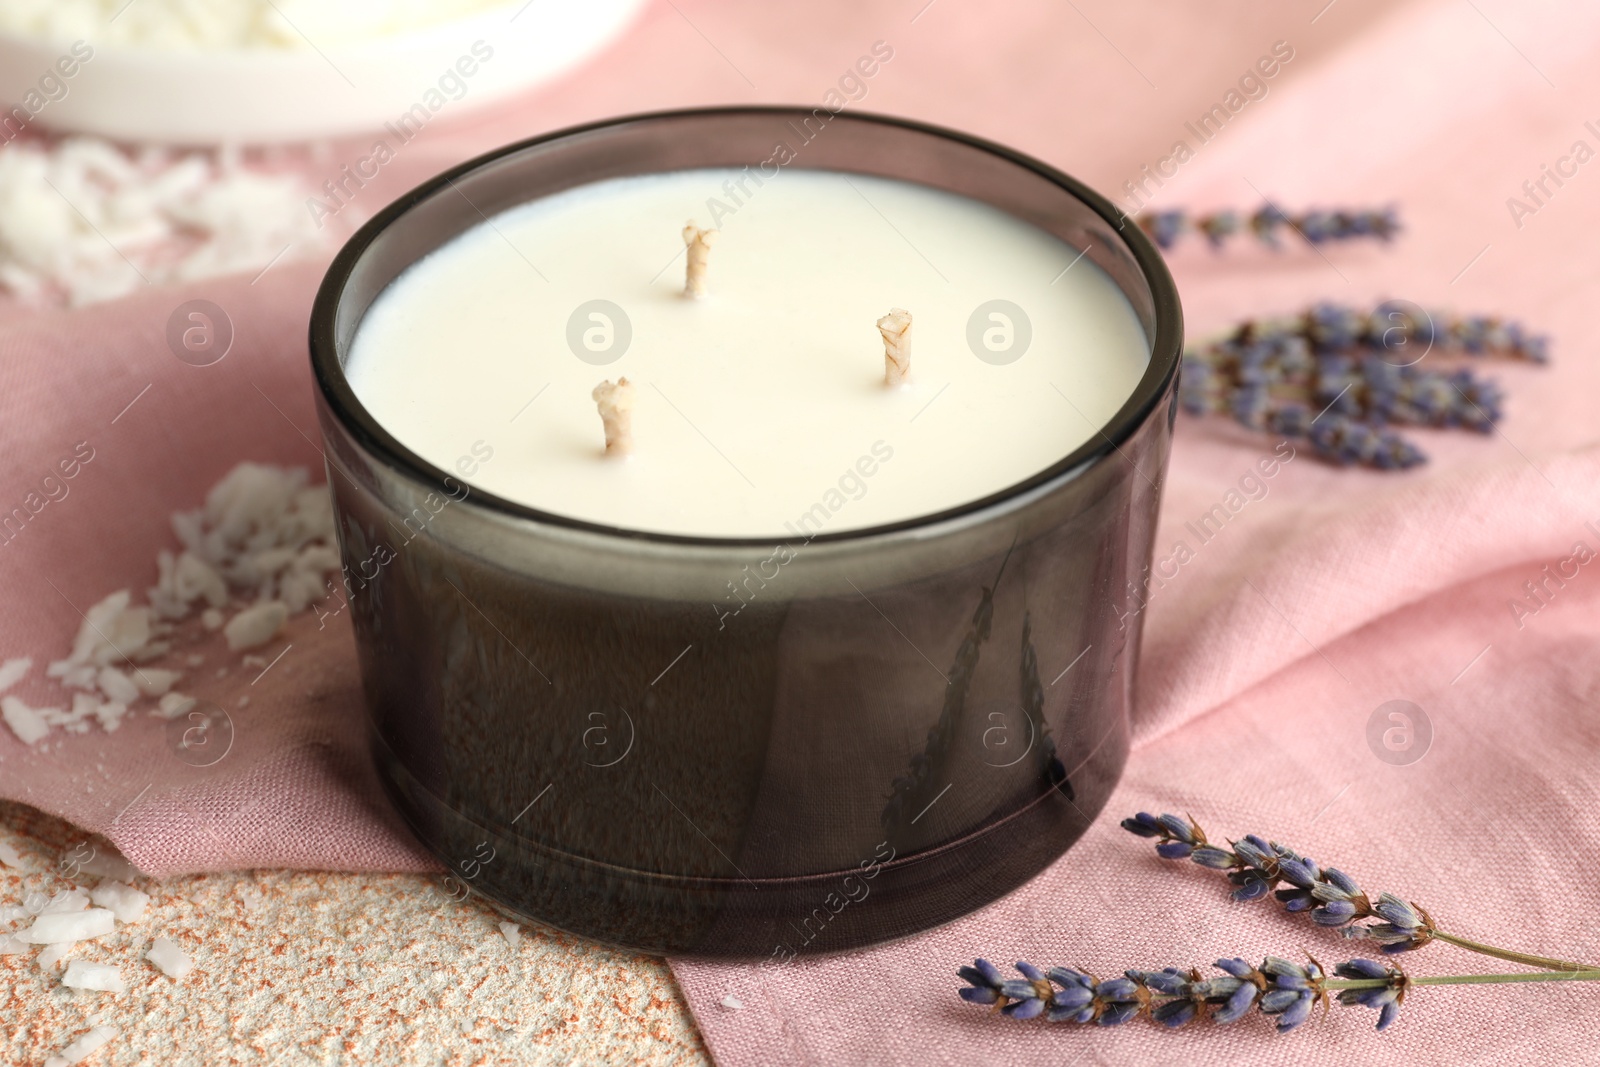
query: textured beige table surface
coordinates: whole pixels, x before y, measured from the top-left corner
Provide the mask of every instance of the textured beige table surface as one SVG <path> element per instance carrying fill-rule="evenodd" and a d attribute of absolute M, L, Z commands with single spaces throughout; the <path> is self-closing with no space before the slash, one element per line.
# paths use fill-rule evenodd
<path fill-rule="evenodd" d="M 664 960 L 611 949 L 570 935 L 524 924 L 514 949 L 497 929 L 504 917 L 478 901 L 453 901 L 436 876 L 249 871 L 132 882 L 153 899 L 143 920 L 79 946 L 66 958 L 118 965 L 127 988 L 123 993 L 79 991 L 60 984 L 66 961 L 45 972 L 36 951 L 0 957 L 0 1060 L 6 1067 L 41 1064 L 94 1024 L 110 1024 L 121 1033 L 83 1063 L 87 1067 L 140 1064 L 217 1065 L 406 1064 L 457 1067 L 498 1064 L 704 1064 L 709 1058 Z M 60 861 L 86 840 L 81 830 L 20 805 L 0 803 L 0 839 L 21 853 L 23 870 L 0 865 L 0 907 L 22 904 L 28 895 L 98 884 L 94 876 L 64 877 Z M 180 984 L 143 959 L 157 935 L 169 937 L 194 959 L 197 967 Z"/>

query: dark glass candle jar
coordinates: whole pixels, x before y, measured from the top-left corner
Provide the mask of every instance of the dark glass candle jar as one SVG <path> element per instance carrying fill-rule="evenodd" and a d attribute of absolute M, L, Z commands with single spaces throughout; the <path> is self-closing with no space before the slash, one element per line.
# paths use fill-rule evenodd
<path fill-rule="evenodd" d="M 791 165 L 911 181 L 987 202 L 1081 249 L 1126 295 L 1149 343 L 1150 364 L 1130 399 L 1089 442 L 1028 480 L 951 510 L 885 526 L 782 540 L 674 536 L 596 526 L 495 497 L 410 452 L 365 410 L 343 373 L 354 335 L 373 300 L 409 265 L 497 212 L 583 183 L 688 168 L 757 166 L 816 116 L 801 109 L 696 110 L 623 119 L 536 138 L 466 163 L 403 196 L 362 229 L 333 262 L 315 304 L 309 341 L 375 758 L 387 792 L 420 839 L 461 881 L 515 912 L 582 935 L 653 952 L 789 957 L 900 937 L 958 917 L 1016 888 L 1063 853 L 1099 812 L 1123 769 L 1145 573 L 1170 439 L 1182 320 L 1174 286 L 1153 246 L 1103 198 L 1046 165 L 986 142 L 905 121 L 839 113 Z M 744 591 L 736 617 L 721 610 L 731 582 Z"/>

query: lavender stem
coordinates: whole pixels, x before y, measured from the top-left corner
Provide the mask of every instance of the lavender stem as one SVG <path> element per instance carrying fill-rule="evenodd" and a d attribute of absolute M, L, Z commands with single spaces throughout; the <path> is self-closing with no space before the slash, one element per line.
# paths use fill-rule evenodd
<path fill-rule="evenodd" d="M 1407 982 L 1411 985 L 1440 985 L 1495 984 L 1525 982 L 1575 981 L 1600 980 L 1600 969 L 1561 972 L 1553 971 L 1435 976 L 1418 977 L 1408 975 Z M 1376 989 L 1386 987 L 1390 981 L 1386 979 L 1330 979 L 1323 982 L 1323 987 L 1331 992 L 1346 989 Z"/>
<path fill-rule="evenodd" d="M 1436 929 L 1432 935 L 1434 939 L 1447 942 L 1462 948 L 1495 958 L 1541 968 L 1553 972 L 1600 973 L 1593 965 L 1518 952 L 1493 946 L 1452 935 Z"/>

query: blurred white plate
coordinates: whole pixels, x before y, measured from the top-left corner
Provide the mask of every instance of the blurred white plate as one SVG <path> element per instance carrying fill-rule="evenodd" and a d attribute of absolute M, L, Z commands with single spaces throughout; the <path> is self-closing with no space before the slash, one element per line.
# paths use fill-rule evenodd
<path fill-rule="evenodd" d="M 307 140 L 373 131 L 396 122 L 435 89 L 445 102 L 430 117 L 452 117 L 556 77 L 598 51 L 624 30 L 646 0 L 515 0 L 423 30 L 330 48 L 178 51 L 94 45 L 94 56 L 65 82 L 67 96 L 47 103 L 31 122 L 56 131 L 95 134 L 118 140 L 188 145 L 249 144 Z M 72 45 L 0 34 L 0 100 L 7 108 L 24 99 Z M 479 40 L 493 52 L 489 61 L 477 63 L 471 48 Z M 455 66 L 464 55 L 477 64 L 471 77 L 460 76 Z M 447 71 L 466 86 L 458 99 L 452 80 L 441 90 Z"/>

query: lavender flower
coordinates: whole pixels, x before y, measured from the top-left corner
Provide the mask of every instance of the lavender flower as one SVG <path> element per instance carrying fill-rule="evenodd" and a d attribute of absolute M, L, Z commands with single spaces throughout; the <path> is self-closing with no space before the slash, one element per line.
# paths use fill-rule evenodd
<path fill-rule="evenodd" d="M 1365 926 L 1347 927 L 1341 931 L 1342 935 L 1352 940 L 1367 939 L 1378 941 L 1384 954 L 1394 954 L 1419 948 L 1428 943 L 1437 932 L 1426 910 L 1404 901 L 1390 893 L 1382 893 L 1377 904 L 1371 906 L 1370 914 L 1374 914 L 1385 921 Z"/>
<path fill-rule="evenodd" d="M 1044 972 L 1026 961 L 1015 964 L 1022 979 L 1006 979 L 994 965 L 982 958 L 956 972 L 968 985 L 957 991 L 969 1003 L 996 1006 L 1000 1013 L 1018 1021 L 1043 1017 L 1048 1021 L 1115 1026 L 1143 1017 L 1173 1030 L 1206 1018 L 1226 1026 L 1255 1011 L 1274 1018 L 1279 1033 L 1288 1033 L 1307 1022 L 1316 1003 L 1328 1004 L 1330 987 L 1342 1004 L 1378 1008 L 1380 1031 L 1393 1024 L 1410 980 L 1398 968 L 1363 959 L 1348 960 L 1334 970 L 1339 977 L 1331 981 L 1316 959 L 1303 964 L 1270 955 L 1257 968 L 1241 958 L 1218 959 L 1214 966 L 1222 973 L 1208 978 L 1195 969 L 1127 970 L 1122 977 L 1102 981 L 1085 972 L 1058 966 Z"/>
<path fill-rule="evenodd" d="M 1308 913 L 1317 925 L 1339 928 L 1363 918 L 1376 917 L 1386 920 L 1359 933 L 1346 929 L 1344 935 L 1353 938 L 1370 937 L 1387 946 L 1407 943 L 1407 947 L 1421 947 L 1435 932 L 1425 912 L 1385 893 L 1376 906 L 1352 879 L 1337 868 L 1326 868 L 1286 846 L 1250 833 L 1224 850 L 1208 843 L 1204 830 L 1195 821 L 1168 814 L 1156 816 L 1143 812 L 1122 822 L 1123 828 L 1145 838 L 1159 838 L 1157 853 L 1167 859 L 1188 859 L 1204 867 L 1227 871 L 1234 901 L 1245 902 L 1262 899 L 1271 893 L 1291 913 Z"/>
<path fill-rule="evenodd" d="M 1365 1006 L 1377 1009 L 1379 1013 L 1376 1029 L 1381 1032 L 1397 1021 L 1399 1008 L 1404 999 L 1409 979 L 1398 967 L 1392 967 L 1368 959 L 1353 959 L 1338 965 L 1334 970 L 1339 977 L 1351 979 L 1384 979 L 1388 984 L 1382 988 L 1344 989 L 1337 993 L 1340 1004 Z"/>
<path fill-rule="evenodd" d="M 1321 303 L 1288 320 L 1247 320 L 1223 338 L 1185 354 L 1179 400 L 1188 414 L 1224 414 L 1247 428 L 1307 442 L 1313 455 L 1338 466 L 1361 465 L 1381 470 L 1404 470 L 1426 461 L 1423 452 L 1389 427 L 1412 425 L 1491 432 L 1504 411 L 1500 386 L 1465 367 L 1438 369 L 1418 365 L 1426 355 L 1481 357 L 1489 353 L 1535 362 L 1548 359 L 1544 340 L 1529 336 L 1519 325 L 1492 318 L 1431 314 L 1405 302 L 1387 302 L 1370 312 Z"/>
<path fill-rule="evenodd" d="M 1285 846 L 1252 834 L 1231 843 L 1231 850 L 1209 844 L 1204 831 L 1196 822 L 1169 814 L 1157 816 L 1142 812 L 1121 825 L 1141 837 L 1159 839 L 1157 853 L 1168 859 L 1188 859 L 1201 866 L 1226 872 L 1234 901 L 1246 902 L 1264 898 L 1271 892 L 1290 913 L 1306 913 L 1317 925 L 1336 929 L 1347 939 L 1376 941 L 1383 954 L 1391 955 L 1419 948 L 1436 939 L 1474 952 L 1551 971 L 1600 973 L 1600 966 L 1495 947 L 1440 930 L 1426 909 L 1385 892 L 1375 902 L 1351 877 L 1336 868 L 1327 868 Z M 1367 925 L 1354 925 L 1368 918 L 1381 920 Z"/>
<path fill-rule="evenodd" d="M 1268 986 L 1268 980 L 1262 972 L 1240 957 L 1216 960 L 1215 966 L 1225 972 L 1225 976 L 1205 982 L 1207 999 L 1223 999 L 1222 1006 L 1215 1011 L 1212 1017 L 1219 1024 L 1230 1024 L 1248 1013 Z"/>
<path fill-rule="evenodd" d="M 1315 209 L 1291 216 L 1269 202 L 1247 218 L 1230 209 L 1195 215 L 1183 209 L 1156 211 L 1137 216 L 1136 221 L 1163 251 L 1172 248 L 1187 233 L 1202 235 L 1213 250 L 1219 250 L 1234 236 L 1246 233 L 1261 243 L 1275 249 L 1280 248 L 1280 235 L 1285 230 L 1292 230 L 1313 245 L 1353 239 L 1373 238 L 1387 242 L 1400 230 L 1397 210 L 1393 207 L 1352 211 Z"/>
<path fill-rule="evenodd" d="M 1199 1019 L 1227 1025 L 1254 1011 L 1275 1019 L 1277 1031 L 1284 1034 L 1303 1026 L 1318 1003 L 1327 1008 L 1332 993 L 1341 1005 L 1370 1007 L 1378 1011 L 1377 1029 L 1382 1032 L 1394 1024 L 1409 989 L 1422 985 L 1469 985 L 1539 982 L 1600 981 L 1600 969 L 1411 977 L 1394 965 L 1367 959 L 1351 959 L 1337 965 L 1331 977 L 1313 957 L 1305 965 L 1270 955 L 1257 967 L 1240 958 L 1218 959 L 1214 966 L 1223 973 L 1208 978 L 1196 970 L 1167 967 L 1160 970 L 1127 970 L 1122 977 L 1102 982 L 1082 971 L 1057 966 L 1045 972 L 1023 961 L 1016 966 L 1023 979 L 1007 979 L 986 959 L 958 969 L 958 975 L 969 984 L 957 992 L 967 1002 L 994 1006 L 999 1013 L 1015 1019 L 1043 1018 L 1052 1023 L 1118 1025 L 1141 1017 L 1175 1030 Z"/>
<path fill-rule="evenodd" d="M 1264 1013 L 1278 1016 L 1277 1029 L 1281 1032 L 1289 1032 L 1306 1021 L 1315 1002 L 1327 999 L 1322 986 L 1324 975 L 1319 964 L 1313 959 L 1303 966 L 1282 958 L 1269 956 L 1259 970 L 1271 977 L 1271 988 L 1260 997 L 1260 1010 Z"/>

